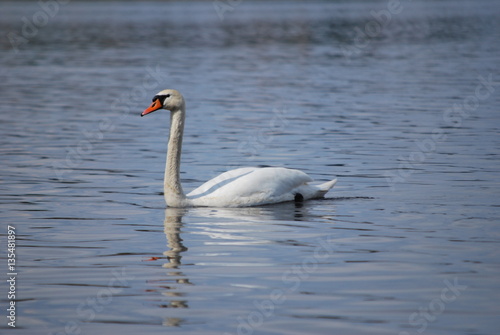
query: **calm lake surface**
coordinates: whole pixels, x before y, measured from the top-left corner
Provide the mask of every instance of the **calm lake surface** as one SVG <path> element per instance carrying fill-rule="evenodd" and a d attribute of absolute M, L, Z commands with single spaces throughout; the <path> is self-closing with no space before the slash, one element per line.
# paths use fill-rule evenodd
<path fill-rule="evenodd" d="M 0 183 L 2 333 L 11 333 L 7 308 L 15 301 L 16 334 L 353 334 L 444 334 L 497 335 L 500 328 L 500 137 L 500 3 L 496 1 L 401 1 L 397 8 L 384 1 L 320 2 L 243 2 L 68 2 L 43 8 L 36 2 L 1 2 L 0 89 L 1 178 Z M 188 103 L 181 178 L 186 192 L 227 169 L 245 166 L 282 166 L 304 170 L 320 183 L 336 177 L 340 181 L 324 200 L 242 209 L 166 209 L 161 191 L 169 122 L 168 111 L 139 118 L 155 94 L 166 87 L 181 90 Z M 16 228 L 15 300 L 8 298 L 8 225 Z"/>

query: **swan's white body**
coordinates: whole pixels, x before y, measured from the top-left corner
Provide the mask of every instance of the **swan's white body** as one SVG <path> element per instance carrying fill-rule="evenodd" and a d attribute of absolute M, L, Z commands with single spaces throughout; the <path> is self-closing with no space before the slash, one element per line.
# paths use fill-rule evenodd
<path fill-rule="evenodd" d="M 309 176 L 302 171 L 277 167 L 268 167 L 264 168 L 248 167 L 228 171 L 209 181 L 187 194 L 187 200 L 194 206 L 238 207 L 262 205 L 296 200 L 299 193 L 302 201 L 303 200 L 321 197 L 337 182 L 334 180 L 318 186 L 314 186 L 309 184 L 312 180 Z"/>
<path fill-rule="evenodd" d="M 336 184 L 336 179 L 319 185 L 311 185 L 312 179 L 302 171 L 278 167 L 267 167 L 263 168 L 251 167 L 241 168 L 228 171 L 208 181 L 185 196 L 180 181 L 180 161 L 185 115 L 185 103 L 181 94 L 175 90 L 165 90 L 158 93 L 153 99 L 153 104 L 140 115 L 143 116 L 161 108 L 171 110 L 171 123 L 164 183 L 164 193 L 167 206 L 174 207 L 206 206 L 211 207 L 241 207 L 254 206 L 277 203 L 288 201 L 300 201 L 322 197 Z"/>

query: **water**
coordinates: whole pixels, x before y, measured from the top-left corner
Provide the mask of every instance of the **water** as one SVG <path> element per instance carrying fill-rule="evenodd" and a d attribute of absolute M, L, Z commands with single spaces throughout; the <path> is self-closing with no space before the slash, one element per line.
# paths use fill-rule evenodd
<path fill-rule="evenodd" d="M 19 334 L 276 334 L 497 334 L 500 325 L 499 207 L 499 111 L 500 7 L 496 1 L 447 1 L 403 2 L 389 15 L 387 1 L 323 2 L 234 2 L 228 10 L 217 13 L 212 2 L 70 2 L 51 9 L 53 16 L 44 15 L 37 2 L 1 2 L 1 105 L 0 122 L 2 165 L 0 190 L 2 233 L 2 331 L 7 333 L 7 224 L 16 228 L 16 326 Z M 161 191 L 169 120 L 167 111 L 139 118 L 155 93 L 165 88 L 177 88 L 186 96 L 188 108 L 181 176 L 187 191 L 231 167 L 262 165 L 301 168 L 320 183 L 337 175 L 339 182 L 325 200 L 243 209 L 166 209 Z"/>

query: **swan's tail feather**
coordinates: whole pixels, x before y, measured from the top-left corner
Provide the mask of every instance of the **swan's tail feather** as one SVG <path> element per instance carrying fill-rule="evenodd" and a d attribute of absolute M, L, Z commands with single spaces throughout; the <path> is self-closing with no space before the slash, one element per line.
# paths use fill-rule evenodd
<path fill-rule="evenodd" d="M 337 182 L 337 178 L 332 180 L 316 186 L 319 188 L 318 196 L 321 197 L 325 195 Z"/>
<path fill-rule="evenodd" d="M 319 185 L 317 186 L 323 191 L 327 191 L 331 189 L 337 182 L 337 179 L 333 179 L 333 180 L 327 182 Z"/>

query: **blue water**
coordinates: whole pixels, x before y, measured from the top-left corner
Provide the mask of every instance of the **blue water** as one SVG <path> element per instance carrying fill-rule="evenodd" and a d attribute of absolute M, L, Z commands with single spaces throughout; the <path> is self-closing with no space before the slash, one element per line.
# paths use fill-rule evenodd
<path fill-rule="evenodd" d="M 496 335 L 500 326 L 499 198 L 500 116 L 499 110 L 500 4 L 496 1 L 401 1 L 397 8 L 384 1 L 321 2 L 241 2 L 67 2 L 43 9 L 37 2 L 1 2 L 0 81 L 1 178 L 0 183 L 2 333 L 10 332 L 7 307 L 15 301 L 17 334 L 396 334 L 453 334 Z M 304 170 L 320 183 L 337 177 L 339 182 L 324 200 L 242 209 L 166 209 L 161 190 L 169 122 L 168 111 L 139 118 L 155 94 L 166 87 L 181 90 L 188 103 L 181 178 L 186 192 L 227 169 L 245 166 L 282 166 Z M 8 225 L 16 228 L 16 300 L 8 298 Z"/>

